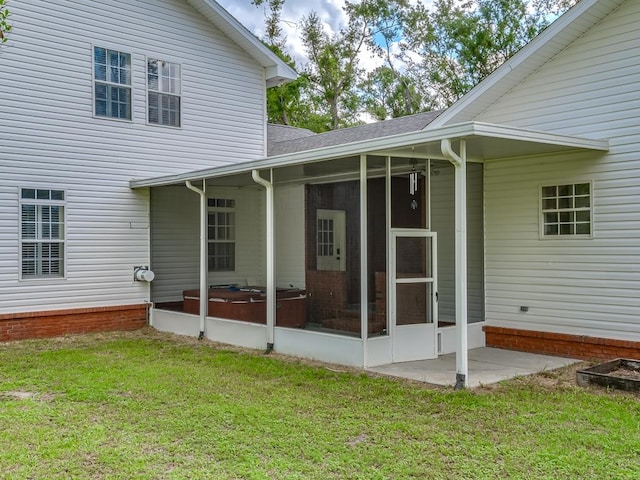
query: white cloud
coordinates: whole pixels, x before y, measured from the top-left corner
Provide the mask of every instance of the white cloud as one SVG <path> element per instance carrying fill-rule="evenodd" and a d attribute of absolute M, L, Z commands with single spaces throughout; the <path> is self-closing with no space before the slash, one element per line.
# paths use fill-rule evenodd
<path fill-rule="evenodd" d="M 299 67 L 303 67 L 308 62 L 302 43 L 298 24 L 303 17 L 309 14 L 312 10 L 316 12 L 325 25 L 327 33 L 336 33 L 347 24 L 348 19 L 343 9 L 346 0 L 317 0 L 313 2 L 306 0 L 285 0 L 281 18 L 282 22 L 283 33 L 287 40 L 286 45 L 287 52 L 293 57 Z M 228 11 L 252 32 L 260 38 L 264 36 L 265 7 L 255 7 L 250 0 L 217 0 L 220 5 Z M 382 64 L 382 61 L 370 52 L 364 52 L 360 58 L 361 66 L 369 71 Z M 432 0 L 423 1 L 427 6 L 431 4 Z M 410 0 L 415 5 L 420 0 Z"/>
<path fill-rule="evenodd" d="M 346 26 L 348 19 L 343 9 L 345 0 L 319 0 L 312 2 L 308 0 L 285 0 L 281 18 L 282 22 L 283 33 L 286 38 L 286 49 L 300 67 L 304 66 L 308 61 L 301 41 L 299 23 L 301 19 L 312 11 L 316 12 L 324 24 L 325 31 L 329 34 L 333 34 Z M 252 32 L 260 38 L 264 36 L 264 29 L 265 11 L 263 7 L 256 8 L 249 0 L 218 0 L 218 3 L 226 9 Z M 361 59 L 362 67 L 369 69 L 374 68 L 380 63 L 371 55 L 363 55 Z"/>
<path fill-rule="evenodd" d="M 311 3 L 307 0 L 286 0 L 281 15 L 283 32 L 287 40 L 286 47 L 288 52 L 300 66 L 304 65 L 307 61 L 300 35 L 298 24 L 304 15 L 308 15 L 312 10 L 316 11 L 323 22 L 328 33 L 335 33 L 346 25 L 347 18 L 343 10 L 344 0 L 321 0 Z M 261 38 L 264 34 L 265 7 L 255 7 L 250 0 L 217 0 L 220 5 L 228 11 L 254 34 Z"/>

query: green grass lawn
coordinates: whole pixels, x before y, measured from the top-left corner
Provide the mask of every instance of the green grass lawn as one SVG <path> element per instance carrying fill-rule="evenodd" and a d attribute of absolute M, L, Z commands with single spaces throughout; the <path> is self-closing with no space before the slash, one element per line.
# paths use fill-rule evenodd
<path fill-rule="evenodd" d="M 161 479 L 236 478 L 259 479 L 439 479 L 514 478 L 640 479 L 640 399 L 635 395 L 576 387 L 570 369 L 512 381 L 490 388 L 461 392 L 383 378 L 253 352 L 225 349 L 215 344 L 147 331 L 0 344 L 0 479 L 134 478 Z"/>

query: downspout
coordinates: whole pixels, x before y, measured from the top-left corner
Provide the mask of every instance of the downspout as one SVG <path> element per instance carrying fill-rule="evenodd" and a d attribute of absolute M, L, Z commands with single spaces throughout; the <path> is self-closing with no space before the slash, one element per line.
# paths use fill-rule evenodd
<path fill-rule="evenodd" d="M 207 209 L 206 186 L 206 181 L 203 179 L 203 189 L 195 188 L 189 180 L 185 182 L 186 187 L 196 193 L 200 195 L 200 305 L 199 309 L 200 315 L 200 326 L 198 339 L 203 339 L 205 335 L 205 319 L 207 314 L 208 304 L 208 283 L 207 272 L 208 268 L 207 261 Z"/>
<path fill-rule="evenodd" d="M 466 140 L 460 140 L 460 155 L 456 154 L 452 148 L 450 139 L 446 138 L 441 140 L 441 153 L 455 166 L 455 263 L 456 331 L 457 340 L 456 347 L 456 378 L 455 389 L 459 390 L 468 386 L 468 352 L 467 329 L 467 222 L 466 167 Z"/>
<path fill-rule="evenodd" d="M 252 177 L 255 182 L 266 189 L 266 236 L 267 238 L 266 253 L 267 260 L 266 264 L 267 272 L 266 305 L 267 313 L 266 317 L 267 335 L 267 344 L 265 353 L 270 353 L 274 347 L 274 338 L 276 310 L 276 300 L 275 261 L 274 206 L 274 190 L 272 181 L 268 181 L 261 177 L 258 170 L 252 170 Z"/>

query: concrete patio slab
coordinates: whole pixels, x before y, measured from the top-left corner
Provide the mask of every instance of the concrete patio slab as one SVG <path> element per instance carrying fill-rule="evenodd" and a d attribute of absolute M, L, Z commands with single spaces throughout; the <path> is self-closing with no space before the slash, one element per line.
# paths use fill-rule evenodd
<path fill-rule="evenodd" d="M 564 367 L 578 362 L 580 360 L 484 347 L 470 350 L 468 354 L 468 387 L 473 388 L 516 377 Z M 387 375 L 415 380 L 442 386 L 455 386 L 456 368 L 456 361 L 455 354 L 441 355 L 436 359 L 397 363 L 370 368 L 366 370 Z"/>

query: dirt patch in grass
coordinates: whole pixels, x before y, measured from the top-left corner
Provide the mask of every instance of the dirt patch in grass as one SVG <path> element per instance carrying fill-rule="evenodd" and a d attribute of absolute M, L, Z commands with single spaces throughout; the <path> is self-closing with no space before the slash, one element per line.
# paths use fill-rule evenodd
<path fill-rule="evenodd" d="M 26 391 L 7 391 L 3 392 L 0 392 L 0 401 L 15 400 L 25 400 L 46 401 L 50 401 L 56 398 L 54 394 L 45 394 L 36 392 Z"/>

